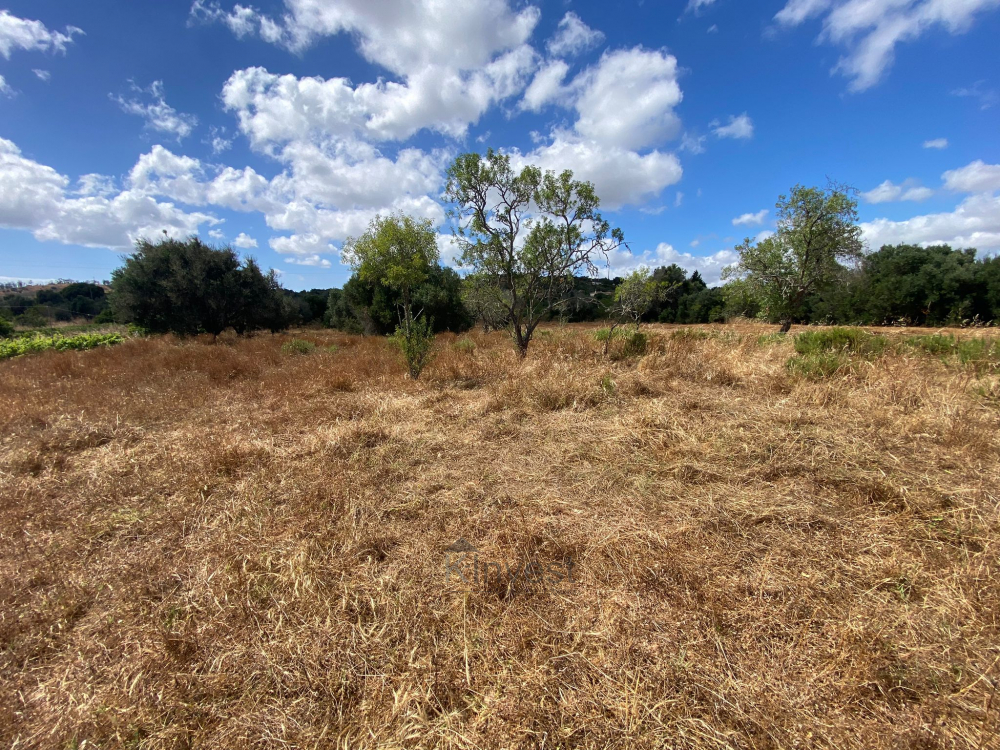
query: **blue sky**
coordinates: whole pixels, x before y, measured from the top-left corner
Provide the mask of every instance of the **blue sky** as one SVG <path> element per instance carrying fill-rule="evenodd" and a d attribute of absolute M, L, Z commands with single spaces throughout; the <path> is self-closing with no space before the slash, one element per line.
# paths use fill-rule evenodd
<path fill-rule="evenodd" d="M 1000 0 L 697 0 L 587 3 L 480 0 L 270 0 L 240 6 L 230 0 L 63 1 L 13 0 L 0 4 L 0 278 L 107 278 L 136 236 L 198 234 L 208 241 L 232 244 L 282 273 L 283 284 L 294 289 L 342 285 L 349 273 L 339 262 L 339 246 L 379 212 L 402 210 L 439 221 L 443 256 L 452 253 L 440 198 L 445 167 L 458 152 L 493 147 L 545 168 L 570 170 L 596 184 L 608 217 L 623 229 L 633 253 L 612 256 L 610 273 L 675 262 L 715 282 L 738 241 L 770 230 L 776 197 L 796 183 L 824 184 L 828 178 L 859 188 L 864 234 L 871 248 L 889 242 L 946 242 L 992 254 L 1000 249 Z"/>

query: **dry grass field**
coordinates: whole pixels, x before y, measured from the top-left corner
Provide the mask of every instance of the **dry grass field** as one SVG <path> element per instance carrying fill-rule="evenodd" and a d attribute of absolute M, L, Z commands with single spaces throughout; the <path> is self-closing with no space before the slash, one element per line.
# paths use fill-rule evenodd
<path fill-rule="evenodd" d="M 220 342 L 136 338 L 114 348 L 21 357 L 0 363 L 0 746 L 16 748 L 1000 748 L 1000 394 L 997 371 L 904 349 L 854 361 L 829 377 L 810 378 L 787 369 L 793 343 L 759 337 L 775 329 L 746 324 L 679 334 L 653 325 L 648 355 L 614 362 L 603 359 L 592 329 L 574 326 L 543 331 L 522 364 L 502 334 L 439 337 L 437 359 L 415 383 L 385 341 L 320 331 L 294 332 L 320 348 L 304 355 L 281 349 L 292 334 Z M 446 548 L 464 537 L 484 561 L 570 567 L 573 578 L 490 575 L 464 583 L 446 570 Z"/>

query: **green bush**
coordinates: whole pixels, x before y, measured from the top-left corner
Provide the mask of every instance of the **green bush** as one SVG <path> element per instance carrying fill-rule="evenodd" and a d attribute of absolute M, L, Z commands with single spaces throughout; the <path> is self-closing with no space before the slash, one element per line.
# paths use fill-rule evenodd
<path fill-rule="evenodd" d="M 929 334 L 931 335 L 909 336 L 903 340 L 905 345 L 917 350 L 946 360 L 953 356 L 961 365 L 970 365 L 977 369 L 1000 365 L 1000 340 L 989 338 L 970 338 L 960 339 L 951 334 Z"/>
<path fill-rule="evenodd" d="M 622 342 L 615 356 L 618 359 L 625 359 L 635 357 L 639 357 L 645 355 L 648 349 L 648 338 L 646 334 L 640 331 L 626 331 L 622 337 Z"/>
<path fill-rule="evenodd" d="M 312 342 L 296 339 L 291 340 L 282 345 L 282 352 L 293 354 L 309 354 L 315 351 L 316 347 Z"/>
<path fill-rule="evenodd" d="M 453 342 L 453 348 L 458 351 L 469 354 L 472 354 L 476 348 L 475 342 L 467 338 L 463 338 Z"/>
<path fill-rule="evenodd" d="M 14 331 L 14 327 L 11 322 L 4 318 L 0 317 L 0 338 L 4 338 L 8 337 L 12 335 Z"/>
<path fill-rule="evenodd" d="M 790 358 L 785 365 L 791 374 L 814 380 L 829 377 L 838 373 L 841 369 L 849 366 L 849 358 L 842 352 L 828 352 L 818 351 Z"/>
<path fill-rule="evenodd" d="M 109 334 L 94 333 L 71 336 L 53 335 L 49 336 L 39 335 L 31 335 L 8 339 L 0 340 L 0 359 L 10 358 L 52 349 L 60 351 L 92 349 L 101 346 L 110 346 L 120 343 L 125 340 L 121 335 L 113 333 Z"/>
<path fill-rule="evenodd" d="M 801 355 L 814 355 L 839 352 L 869 357 L 882 354 L 890 342 L 885 336 L 868 333 L 860 329 L 835 327 L 809 331 L 796 335 L 794 344 L 796 352 Z"/>
<path fill-rule="evenodd" d="M 400 349 L 406 362 L 411 378 L 417 379 L 424 368 L 429 362 L 432 356 L 432 350 L 434 339 L 433 322 L 425 317 L 420 317 L 410 323 L 409 330 L 404 329 L 401 325 L 397 327 L 395 333 L 390 337 L 390 341 Z"/>

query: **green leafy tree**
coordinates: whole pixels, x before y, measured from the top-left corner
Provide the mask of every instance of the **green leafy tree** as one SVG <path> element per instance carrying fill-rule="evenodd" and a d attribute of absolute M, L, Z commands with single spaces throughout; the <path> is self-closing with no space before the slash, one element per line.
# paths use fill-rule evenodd
<path fill-rule="evenodd" d="M 759 300 L 766 316 L 781 323 L 781 332 L 787 332 L 798 316 L 808 295 L 831 283 L 842 269 L 841 264 L 860 260 L 863 250 L 860 229 L 857 225 L 857 202 L 852 189 L 832 184 L 825 189 L 796 185 L 788 196 L 781 195 L 777 203 L 777 225 L 775 234 L 756 243 L 748 238 L 736 248 L 739 253 L 739 263 L 724 270 L 724 278 L 742 279 L 747 290 Z"/>
<path fill-rule="evenodd" d="M 638 333 L 642 318 L 662 293 L 664 289 L 655 281 L 648 268 L 640 268 L 625 277 L 616 289 L 611 309 L 613 316 L 611 325 L 604 343 L 604 355 L 608 355 L 608 350 L 617 327 L 633 323 Z"/>
<path fill-rule="evenodd" d="M 596 274 L 595 261 L 625 243 L 622 231 L 611 227 L 599 212 L 599 200 L 591 183 L 574 180 L 571 171 L 542 173 L 536 166 L 526 166 L 518 172 L 511 165 L 509 156 L 490 149 L 485 156 L 471 152 L 458 157 L 449 169 L 446 195 L 458 225 L 455 235 L 462 250 L 461 264 L 476 273 L 480 291 L 506 312 L 502 315 L 520 356 L 525 357 L 536 327 L 572 289 L 575 273 Z"/>
<path fill-rule="evenodd" d="M 403 352 L 411 377 L 417 379 L 428 361 L 433 336 L 432 325 L 425 320 L 419 320 L 423 310 L 413 311 L 416 290 L 425 283 L 439 259 L 436 234 L 431 220 L 420 221 L 406 215 L 395 214 L 384 217 L 376 216 L 365 233 L 358 238 L 348 238 L 344 245 L 342 256 L 344 262 L 352 268 L 359 281 L 381 284 L 399 293 L 399 325 L 393 337 Z"/>
<path fill-rule="evenodd" d="M 135 252 L 124 259 L 124 265 L 113 272 L 111 304 L 115 320 L 121 323 L 132 323 L 154 333 L 174 332 L 183 336 L 206 332 L 215 335 L 230 327 L 240 334 L 261 329 L 282 330 L 290 324 L 290 310 L 274 271 L 264 274 L 253 258 L 242 262 L 231 248 L 214 249 L 195 238 L 185 241 L 163 239 L 154 243 L 144 239 L 137 240 Z"/>

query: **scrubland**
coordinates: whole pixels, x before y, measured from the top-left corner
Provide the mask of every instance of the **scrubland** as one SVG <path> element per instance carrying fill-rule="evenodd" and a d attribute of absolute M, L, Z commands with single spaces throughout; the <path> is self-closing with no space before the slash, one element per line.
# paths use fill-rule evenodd
<path fill-rule="evenodd" d="M 384 340 L 316 331 L 218 340 L 132 339 L 111 348 L 38 354 L 0 362 L 0 746 L 16 748 L 435 748 L 1000 748 L 1000 385 L 988 344 L 902 343 L 912 332 L 890 331 L 891 345 L 846 342 L 841 351 L 817 353 L 751 324 L 676 330 L 652 325 L 646 355 L 608 360 L 590 327 L 543 330 L 522 363 L 502 334 L 439 335 L 437 357 L 416 383 Z M 574 562 L 573 581 L 463 583 L 445 579 L 445 548 L 462 537 L 493 561 Z M 984 336 L 963 330 L 955 342 Z"/>

